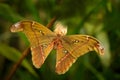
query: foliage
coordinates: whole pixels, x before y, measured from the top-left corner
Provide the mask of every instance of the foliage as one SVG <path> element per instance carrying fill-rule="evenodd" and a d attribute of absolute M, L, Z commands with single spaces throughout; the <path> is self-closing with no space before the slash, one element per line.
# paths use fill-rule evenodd
<path fill-rule="evenodd" d="M 91 53 L 80 57 L 77 61 L 70 69 L 66 74 L 61 75 L 57 75 L 55 72 L 55 51 L 52 51 L 45 62 L 45 64 L 39 69 L 35 69 L 32 65 L 31 59 L 31 55 L 29 54 L 23 61 L 21 65 L 14 74 L 12 80 L 40 80 L 38 79 L 47 80 L 89 80 L 119 80 L 120 78 L 120 71 L 119 73 L 120 65 L 120 59 L 119 61 L 120 56 L 119 51 L 120 53 L 120 45 L 119 47 L 120 41 L 120 17 L 120 9 L 120 1 L 118 0 L 77 0 L 75 1 L 69 0 L 23 0 L 1 0 L 0 3 L 0 56 L 0 80 L 5 78 L 9 73 L 13 64 L 19 60 L 22 54 L 21 54 L 26 48 L 29 44 L 28 41 L 25 36 L 21 33 L 11 33 L 9 29 L 10 26 L 18 21 L 27 19 L 28 20 L 33 20 L 39 22 L 44 25 L 47 25 L 53 17 L 58 17 L 57 20 L 63 23 L 68 26 L 68 34 L 86 34 L 91 35 L 95 37 L 99 40 L 100 40 L 103 45 L 105 49 L 105 55 L 103 56 L 99 56 L 94 53 L 96 52 L 88 52 Z"/>

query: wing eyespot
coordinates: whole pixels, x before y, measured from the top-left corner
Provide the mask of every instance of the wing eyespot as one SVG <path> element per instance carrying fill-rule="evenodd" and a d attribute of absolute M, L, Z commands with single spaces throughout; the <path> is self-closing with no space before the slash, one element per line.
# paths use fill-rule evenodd
<path fill-rule="evenodd" d="M 43 31 L 39 30 L 39 32 L 43 35 L 45 35 Z"/>
<path fill-rule="evenodd" d="M 41 30 L 39 30 L 34 27 L 33 26 L 33 30 L 38 32 L 42 34 L 40 35 L 45 35 L 43 31 Z"/>
<path fill-rule="evenodd" d="M 65 54 L 69 52 L 67 50 L 63 50 L 64 55 Z"/>
<path fill-rule="evenodd" d="M 80 41 L 76 39 L 77 40 L 73 40 L 72 43 L 75 44 L 80 42 Z"/>

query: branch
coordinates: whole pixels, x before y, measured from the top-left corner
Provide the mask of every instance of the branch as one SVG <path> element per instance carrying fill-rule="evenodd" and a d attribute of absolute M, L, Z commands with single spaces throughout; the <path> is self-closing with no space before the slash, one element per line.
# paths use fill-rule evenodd
<path fill-rule="evenodd" d="M 17 69 L 20 65 L 24 59 L 28 54 L 30 51 L 30 47 L 26 48 L 22 54 L 21 58 L 19 59 L 17 63 L 13 65 L 9 74 L 5 79 L 6 80 L 11 80 L 13 76 Z"/>
<path fill-rule="evenodd" d="M 54 16 L 51 20 L 46 26 L 48 28 L 52 27 L 52 26 L 55 22 L 57 19 L 56 15 L 55 18 Z"/>

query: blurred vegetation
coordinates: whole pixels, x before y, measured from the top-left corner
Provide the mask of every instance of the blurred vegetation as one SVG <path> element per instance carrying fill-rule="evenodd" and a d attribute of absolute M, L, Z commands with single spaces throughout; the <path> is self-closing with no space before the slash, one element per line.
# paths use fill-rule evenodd
<path fill-rule="evenodd" d="M 94 52 L 88 52 L 91 54 L 86 54 L 83 56 L 79 57 L 79 58 L 66 74 L 61 75 L 57 75 L 55 72 L 55 57 L 56 55 L 54 49 L 51 53 L 41 68 L 39 69 L 34 68 L 31 61 L 31 54 L 28 55 L 23 61 L 21 65 L 17 70 L 14 75 L 13 74 L 12 80 L 120 80 L 120 45 L 119 47 L 120 41 L 120 0 L 75 0 L 77 1 L 69 0 L 0 0 L 0 80 L 4 79 L 9 73 L 13 68 L 12 67 L 20 58 L 22 54 L 22 53 L 29 45 L 29 43 L 24 34 L 20 33 L 11 33 L 9 29 L 11 25 L 21 20 L 27 19 L 28 20 L 33 20 L 39 22 L 44 25 L 47 25 L 52 18 L 56 16 L 59 18 L 57 20 L 68 26 L 68 34 L 86 34 L 91 35 L 95 37 L 99 40 L 100 40 L 105 49 L 105 55 L 103 56 L 99 56 Z"/>

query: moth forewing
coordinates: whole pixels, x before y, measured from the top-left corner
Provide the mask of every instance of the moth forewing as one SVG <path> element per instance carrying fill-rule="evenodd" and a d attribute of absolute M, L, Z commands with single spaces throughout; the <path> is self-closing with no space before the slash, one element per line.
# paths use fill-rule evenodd
<path fill-rule="evenodd" d="M 95 51 L 99 53 L 99 54 L 103 54 L 102 51 L 103 53 L 103 48 L 101 47 L 100 46 L 98 41 L 94 38 L 90 36 L 86 35 L 70 35 L 68 36 L 64 36 L 62 39 L 62 43 L 65 48 L 69 51 L 72 56 L 77 57 L 78 57 L 90 51 Z"/>

